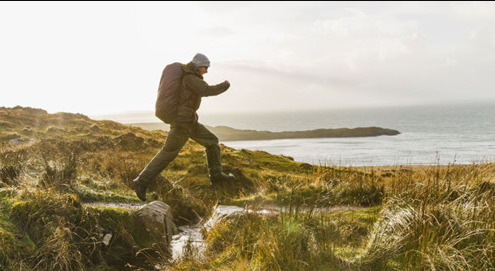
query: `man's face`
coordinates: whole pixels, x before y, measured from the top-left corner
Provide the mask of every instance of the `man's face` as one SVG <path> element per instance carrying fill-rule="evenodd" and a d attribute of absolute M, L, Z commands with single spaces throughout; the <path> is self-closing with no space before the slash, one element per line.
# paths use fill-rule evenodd
<path fill-rule="evenodd" d="M 207 67 L 201 66 L 203 67 L 198 67 L 197 69 L 200 75 L 202 76 L 208 72 L 208 67 Z"/>

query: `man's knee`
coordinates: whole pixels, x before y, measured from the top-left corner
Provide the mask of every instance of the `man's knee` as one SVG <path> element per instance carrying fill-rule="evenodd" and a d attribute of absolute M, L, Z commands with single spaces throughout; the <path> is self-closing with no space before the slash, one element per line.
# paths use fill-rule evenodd
<path fill-rule="evenodd" d="M 211 150 L 215 150 L 220 149 L 219 145 L 219 141 L 217 137 L 215 136 L 210 139 L 206 140 L 204 146 L 207 151 Z"/>
<path fill-rule="evenodd" d="M 191 138 L 198 143 L 206 148 L 215 147 L 213 146 L 218 146 L 219 142 L 219 140 L 217 136 L 200 124 L 198 124 L 196 132 Z"/>
<path fill-rule="evenodd" d="M 213 134 L 212 133 L 212 137 L 211 141 L 212 145 L 217 145 L 219 144 L 219 140 L 218 137 Z"/>
<path fill-rule="evenodd" d="M 187 137 L 183 135 L 179 135 L 174 133 L 169 133 L 169 134 L 163 147 L 162 146 L 162 151 L 165 152 L 177 152 L 177 154 L 178 154 L 185 144 L 187 140 Z"/>
<path fill-rule="evenodd" d="M 217 136 L 212 133 L 211 132 L 208 136 L 204 137 L 202 141 L 203 141 L 203 145 L 206 147 L 215 146 L 219 144 L 219 140 Z"/>

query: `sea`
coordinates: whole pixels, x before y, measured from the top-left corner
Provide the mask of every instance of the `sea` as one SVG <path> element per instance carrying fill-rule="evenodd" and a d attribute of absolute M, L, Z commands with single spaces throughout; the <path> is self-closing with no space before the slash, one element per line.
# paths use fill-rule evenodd
<path fill-rule="evenodd" d="M 239 129 L 266 131 L 295 131 L 320 129 L 369 127 L 373 126 L 398 130 L 401 134 L 392 136 L 341 138 L 283 139 L 277 140 L 222 141 L 224 145 L 238 149 L 261 150 L 272 154 L 290 156 L 296 161 L 318 165 L 339 166 L 389 166 L 412 165 L 437 165 L 486 163 L 495 161 L 495 102 L 474 103 L 368 108 L 336 109 L 296 112 L 258 113 L 240 113 L 200 114 L 200 122 L 210 126 L 227 126 Z"/>

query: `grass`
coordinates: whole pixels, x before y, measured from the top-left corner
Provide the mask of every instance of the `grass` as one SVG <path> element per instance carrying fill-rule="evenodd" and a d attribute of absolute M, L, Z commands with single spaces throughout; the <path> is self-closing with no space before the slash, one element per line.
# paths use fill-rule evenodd
<path fill-rule="evenodd" d="M 367 208 L 318 213 L 283 212 L 275 216 L 262 216 L 250 214 L 246 214 L 235 219 L 225 221 L 215 226 L 206 236 L 207 252 L 204 259 L 200 261 L 191 257 L 169 268 L 171 270 L 355 270 L 356 265 L 351 259 L 362 253 L 360 249 L 366 241 L 366 237 L 373 224 L 378 219 L 379 207 Z"/>
<path fill-rule="evenodd" d="M 9 270 L 152 270 L 155 265 L 165 266 L 170 270 L 495 270 L 495 164 L 486 164 L 409 167 L 356 168 L 332 166 L 317 166 L 293 161 L 290 157 L 221 146 L 224 169 L 237 175 L 237 182 L 219 186 L 209 186 L 203 147 L 189 141 L 178 156 L 149 186 L 148 201 L 159 200 L 171 205 L 176 225 L 191 224 L 207 220 L 216 204 L 230 204 L 255 209 L 271 206 L 285 206 L 284 211 L 264 216 L 247 214 L 219 223 L 206 236 L 207 253 L 203 259 L 191 257 L 169 264 L 167 253 L 156 248 L 151 240 L 146 240 L 135 224 L 132 212 L 119 208 L 86 205 L 85 202 L 138 202 L 130 183 L 163 145 L 167 132 L 149 131 L 109 121 L 95 121 L 79 114 L 50 114 L 37 108 L 0 108 L 0 255 L 0 269 Z M 21 136 L 35 139 L 19 145 L 13 145 L 7 141 Z M 103 244 L 102 237 L 112 233 L 110 245 Z"/>
<path fill-rule="evenodd" d="M 262 217 L 248 214 L 237 219 L 230 220 L 216 226 L 207 236 L 208 252 L 204 260 L 188 259 L 174 265 L 172 270 L 495 270 L 495 204 L 494 164 L 475 164 L 471 165 L 436 166 L 394 171 L 382 180 L 386 193 L 381 206 L 338 210 L 321 213 L 311 212 L 301 212 L 300 204 L 294 203 L 295 207 L 288 212 L 282 212 L 277 216 Z M 237 203 L 249 205 L 249 199 L 244 199 Z"/>
<path fill-rule="evenodd" d="M 381 217 L 376 225 L 367 247 L 368 251 L 367 257 L 370 262 L 384 268 L 390 266 L 399 266 L 401 270 L 495 270 L 495 207 L 494 203 L 495 187 L 493 183 L 493 164 L 486 165 L 471 165 L 442 168 L 431 168 L 425 171 L 412 174 L 411 178 L 392 181 L 392 188 Z"/>

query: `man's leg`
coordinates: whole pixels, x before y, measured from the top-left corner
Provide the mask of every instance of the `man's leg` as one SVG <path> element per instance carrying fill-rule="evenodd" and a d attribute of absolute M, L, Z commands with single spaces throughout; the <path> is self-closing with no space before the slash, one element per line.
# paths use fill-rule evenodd
<path fill-rule="evenodd" d="M 189 137 L 188 131 L 180 127 L 171 127 L 164 146 L 154 157 L 147 165 L 133 182 L 136 193 L 141 200 L 146 201 L 146 189 L 150 181 L 158 175 L 162 171 L 167 167 L 169 163 L 175 159 L 180 151 L 187 141 Z"/>
<path fill-rule="evenodd" d="M 227 176 L 222 173 L 221 156 L 218 138 L 211 132 L 205 127 L 202 124 L 198 123 L 196 128 L 190 138 L 205 147 L 207 161 L 209 174 L 212 182 L 219 181 L 225 181 L 235 179 L 231 176 Z"/>

